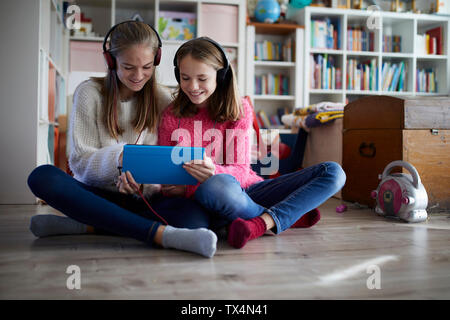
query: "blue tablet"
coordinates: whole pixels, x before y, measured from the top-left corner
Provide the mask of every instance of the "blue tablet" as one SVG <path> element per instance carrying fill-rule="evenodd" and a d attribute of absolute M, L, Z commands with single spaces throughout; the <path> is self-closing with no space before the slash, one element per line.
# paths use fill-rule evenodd
<path fill-rule="evenodd" d="M 183 163 L 196 159 L 203 159 L 204 148 L 198 147 L 177 147 L 165 146 L 143 145 L 125 145 L 123 152 L 123 172 L 130 171 L 137 183 L 150 184 L 164 184 L 187 185 L 196 185 L 198 181 L 193 177 L 182 167 Z"/>

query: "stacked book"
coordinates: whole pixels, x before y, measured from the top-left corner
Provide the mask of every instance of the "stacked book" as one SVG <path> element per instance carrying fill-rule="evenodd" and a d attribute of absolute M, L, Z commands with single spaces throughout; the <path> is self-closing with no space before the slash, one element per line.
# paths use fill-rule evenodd
<path fill-rule="evenodd" d="M 293 59 L 293 54 L 294 42 L 291 38 L 287 38 L 284 43 L 280 43 L 269 41 L 255 42 L 255 61 L 286 61 L 291 62 Z"/>
<path fill-rule="evenodd" d="M 434 69 L 417 69 L 416 80 L 416 90 L 417 92 L 421 92 L 436 93 L 437 91 L 436 73 Z"/>
<path fill-rule="evenodd" d="M 260 128 L 283 128 L 284 126 L 282 123 L 278 114 L 275 114 L 268 116 L 264 110 L 260 110 L 256 112 L 256 116 L 258 124 Z"/>
<path fill-rule="evenodd" d="M 341 68 L 336 67 L 335 62 L 334 56 L 326 54 L 319 54 L 315 55 L 310 55 L 310 81 L 311 89 L 342 89 L 342 72 Z"/>
<path fill-rule="evenodd" d="M 260 95 L 289 95 L 289 77 L 285 75 L 281 74 L 275 74 L 269 73 L 259 76 L 255 76 L 255 94 Z"/>
<path fill-rule="evenodd" d="M 322 20 L 311 20 L 311 48 L 332 49 L 336 50 L 341 48 L 340 39 L 340 28 L 341 28 L 339 19 L 333 20 L 329 18 L 325 18 Z"/>
<path fill-rule="evenodd" d="M 393 63 L 387 62 L 383 63 L 382 70 L 382 91 L 405 91 L 407 79 L 406 75 L 407 73 L 407 64 L 403 62 L 397 63 Z"/>
<path fill-rule="evenodd" d="M 431 29 L 425 32 L 425 34 L 418 34 L 416 37 L 416 52 L 419 54 L 436 54 L 440 55 L 443 54 L 443 34 L 442 27 L 436 27 L 438 28 Z"/>
<path fill-rule="evenodd" d="M 369 32 L 365 31 L 362 27 L 349 27 L 347 30 L 347 50 L 356 51 L 369 51 L 374 52 L 374 32 Z"/>
<path fill-rule="evenodd" d="M 378 76 L 376 59 L 374 58 L 370 60 L 363 62 L 353 59 L 347 60 L 347 68 L 346 72 L 347 78 L 347 90 L 378 90 Z"/>
<path fill-rule="evenodd" d="M 401 36 L 397 35 L 392 36 L 388 36 L 384 35 L 383 38 L 383 52 L 401 52 L 401 40 L 402 42 Z"/>

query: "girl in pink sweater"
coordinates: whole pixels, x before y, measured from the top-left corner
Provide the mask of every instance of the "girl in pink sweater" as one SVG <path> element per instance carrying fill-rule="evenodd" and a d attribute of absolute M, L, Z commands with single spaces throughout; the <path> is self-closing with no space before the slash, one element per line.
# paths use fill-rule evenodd
<path fill-rule="evenodd" d="M 178 185 L 162 186 L 162 191 L 165 195 L 193 197 L 212 213 L 214 224 L 213 229 L 228 226 L 228 243 L 234 247 L 241 248 L 250 240 L 258 237 L 270 230 L 277 234 L 294 225 L 308 227 L 313 225 L 321 218 L 317 211 L 310 212 L 342 188 L 345 181 L 345 174 L 338 164 L 331 161 L 273 179 L 264 180 L 251 169 L 249 131 L 252 125 L 253 117 L 252 107 L 244 100 L 240 100 L 233 69 L 220 45 L 211 39 L 203 37 L 188 41 L 179 48 L 174 57 L 175 74 L 179 87 L 175 99 L 163 113 L 158 132 L 158 145 L 205 147 L 204 160 L 188 162 L 183 166 L 199 183 L 195 186 L 182 186 Z"/>

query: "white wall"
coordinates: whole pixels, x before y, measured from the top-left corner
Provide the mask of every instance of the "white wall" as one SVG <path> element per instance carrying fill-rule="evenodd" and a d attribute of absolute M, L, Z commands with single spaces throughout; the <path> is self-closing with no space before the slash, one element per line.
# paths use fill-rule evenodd
<path fill-rule="evenodd" d="M 39 1 L 25 0 L 17 0 L 13 1 L 0 1 L 0 126 L 0 204 L 28 204 L 35 203 L 36 199 L 29 190 L 27 183 L 27 177 L 36 165 L 37 123 L 37 110 L 39 51 Z"/>

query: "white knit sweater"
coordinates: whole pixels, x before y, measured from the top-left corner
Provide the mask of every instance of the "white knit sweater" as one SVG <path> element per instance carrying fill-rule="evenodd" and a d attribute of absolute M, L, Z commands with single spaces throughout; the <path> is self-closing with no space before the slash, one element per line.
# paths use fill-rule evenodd
<path fill-rule="evenodd" d="M 134 118 L 136 112 L 135 99 L 120 103 L 118 110 L 118 124 L 125 130 L 119 138 L 119 142 L 110 136 L 102 121 L 102 97 L 100 91 L 100 85 L 90 79 L 80 84 L 75 91 L 73 108 L 70 116 L 69 129 L 70 148 L 69 163 L 70 168 L 74 174 L 74 178 L 86 184 L 112 191 L 118 191 L 116 184 L 119 174 L 119 157 L 125 144 L 134 144 L 140 134 L 134 130 L 131 122 Z M 160 113 L 171 101 L 171 96 L 168 88 L 158 86 L 159 98 L 157 103 Z M 148 132 L 144 130 L 136 144 L 157 145 L 157 134 Z M 160 185 L 144 185 L 144 195 L 149 196 L 160 190 Z"/>

